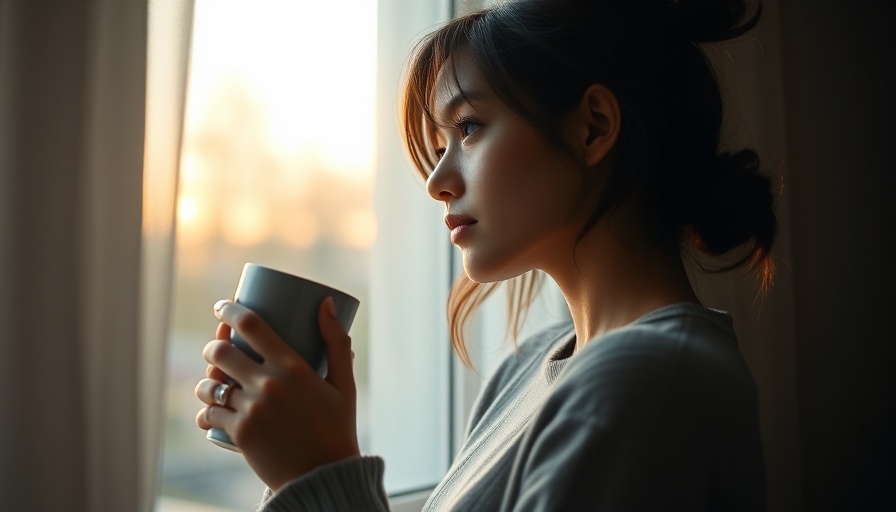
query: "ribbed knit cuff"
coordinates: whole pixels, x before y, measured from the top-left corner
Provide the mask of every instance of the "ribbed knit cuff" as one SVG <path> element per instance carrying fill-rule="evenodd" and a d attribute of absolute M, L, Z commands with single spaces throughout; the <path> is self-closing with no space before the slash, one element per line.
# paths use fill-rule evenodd
<path fill-rule="evenodd" d="M 307 474 L 286 484 L 263 505 L 262 512 L 340 512 L 344 511 L 361 512 L 385 512 L 389 509 L 387 497 L 383 486 L 384 462 L 382 458 L 373 456 L 351 458 L 322 466 Z"/>

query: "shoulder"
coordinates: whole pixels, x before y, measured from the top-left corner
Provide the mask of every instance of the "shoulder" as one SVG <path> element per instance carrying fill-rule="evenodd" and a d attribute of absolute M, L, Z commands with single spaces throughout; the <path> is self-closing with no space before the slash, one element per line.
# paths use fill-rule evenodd
<path fill-rule="evenodd" d="M 755 387 L 738 349 L 730 319 L 725 315 L 693 306 L 677 306 L 660 309 L 623 328 L 594 339 L 572 357 L 521 441 L 515 471 L 505 499 L 522 509 L 580 510 L 584 507 L 612 510 L 720 510 L 761 509 L 764 502 L 764 476 Z"/>
<path fill-rule="evenodd" d="M 730 317 L 725 314 L 688 304 L 678 304 L 657 310 L 626 326 L 609 332 L 589 342 L 570 362 L 568 373 L 588 372 L 590 367 L 613 368 L 621 372 L 640 370 L 650 371 L 653 376 L 658 378 L 669 372 L 680 371 L 685 366 L 705 366 L 706 370 L 741 367 L 743 363 Z"/>
<path fill-rule="evenodd" d="M 671 305 L 653 312 L 633 323 L 592 340 L 571 359 L 554 393 L 564 409 L 591 414 L 622 410 L 649 413 L 674 408 L 680 412 L 713 404 L 712 408 L 741 408 L 746 403 L 755 403 L 755 383 L 740 353 L 730 316 L 694 305 Z"/>

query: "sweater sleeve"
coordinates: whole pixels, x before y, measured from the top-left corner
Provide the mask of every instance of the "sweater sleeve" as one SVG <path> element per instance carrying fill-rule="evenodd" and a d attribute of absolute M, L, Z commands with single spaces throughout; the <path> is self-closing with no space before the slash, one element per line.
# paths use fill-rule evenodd
<path fill-rule="evenodd" d="M 760 510 L 764 508 L 764 481 L 755 400 L 751 385 L 738 375 L 737 366 L 714 354 L 693 355 L 674 337 L 640 336 L 636 335 L 603 340 L 572 360 L 560 382 L 522 440 L 501 507 L 503 511 L 652 510 Z"/>
<path fill-rule="evenodd" d="M 286 484 L 279 492 L 272 494 L 270 490 L 266 491 L 264 501 L 257 510 L 263 512 L 382 512 L 390 510 L 383 483 L 384 461 L 379 457 L 357 457 L 322 466 L 307 474 Z"/>

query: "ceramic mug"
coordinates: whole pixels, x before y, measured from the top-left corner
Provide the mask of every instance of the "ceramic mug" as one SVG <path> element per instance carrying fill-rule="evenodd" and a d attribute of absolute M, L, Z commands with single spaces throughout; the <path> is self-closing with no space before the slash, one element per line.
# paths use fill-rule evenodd
<path fill-rule="evenodd" d="M 327 297 L 332 297 L 336 307 L 338 320 L 343 329 L 348 333 L 359 306 L 359 300 L 346 293 L 323 284 L 253 263 L 245 263 L 233 300 L 255 312 L 294 350 L 305 359 L 318 374 L 325 378 L 327 371 L 327 350 L 318 325 L 318 310 L 322 301 Z M 223 430 L 212 428 L 207 431 L 207 439 L 234 452 L 239 450 Z M 257 362 L 263 362 L 261 358 L 235 330 L 231 329 L 230 341 Z"/>

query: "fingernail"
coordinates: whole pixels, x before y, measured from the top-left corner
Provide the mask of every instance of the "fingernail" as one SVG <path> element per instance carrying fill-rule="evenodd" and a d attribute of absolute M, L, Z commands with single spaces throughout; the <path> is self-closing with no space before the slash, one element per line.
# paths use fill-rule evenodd
<path fill-rule="evenodd" d="M 218 300 L 214 305 L 214 309 L 215 315 L 219 317 L 220 315 L 220 311 L 223 307 L 228 301 L 224 300 Z"/>
<path fill-rule="evenodd" d="M 336 319 L 337 315 L 336 307 L 334 301 L 331 296 L 325 299 L 325 308 L 330 317 Z"/>

